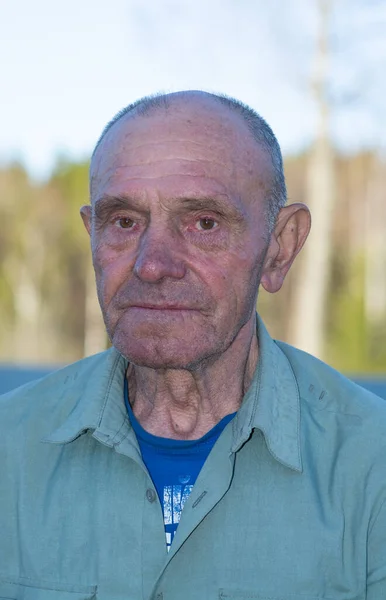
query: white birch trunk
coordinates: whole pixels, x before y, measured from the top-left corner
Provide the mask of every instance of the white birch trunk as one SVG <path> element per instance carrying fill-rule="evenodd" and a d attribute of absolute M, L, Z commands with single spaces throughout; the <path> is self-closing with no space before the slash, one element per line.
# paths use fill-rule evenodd
<path fill-rule="evenodd" d="M 290 340 L 296 346 L 316 356 L 322 357 L 324 342 L 324 322 L 330 270 L 331 234 L 335 195 L 334 170 L 334 158 L 329 133 L 329 108 L 326 94 L 328 49 L 327 42 L 327 31 L 330 3 L 326 0 L 319 0 L 320 13 L 319 36 L 313 89 L 318 111 L 318 121 L 316 139 L 310 155 L 306 180 L 307 202 L 310 208 L 312 217 L 312 229 L 299 261 L 296 288 L 293 295 L 293 303 L 291 311 Z"/>

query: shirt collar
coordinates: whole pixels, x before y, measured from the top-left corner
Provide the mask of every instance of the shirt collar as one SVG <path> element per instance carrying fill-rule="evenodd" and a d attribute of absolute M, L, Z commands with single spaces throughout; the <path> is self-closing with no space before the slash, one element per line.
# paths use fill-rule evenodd
<path fill-rule="evenodd" d="M 250 436 L 253 429 L 257 428 L 263 433 L 267 446 L 273 457 L 284 465 L 300 472 L 302 468 L 300 434 L 300 399 L 297 381 L 290 363 L 285 355 L 268 333 L 259 315 L 257 321 L 257 331 L 259 343 L 259 362 L 251 384 L 234 421 L 233 440 L 232 451 L 237 451 Z"/>
<path fill-rule="evenodd" d="M 107 351 L 74 364 L 58 372 L 60 379 L 57 383 L 58 400 L 62 405 L 64 410 L 68 410 L 68 414 L 58 427 L 41 441 L 62 444 L 70 443 L 88 430 L 98 432 L 100 440 L 109 445 L 114 445 L 116 439 L 127 421 L 127 414 L 123 400 L 123 377 L 128 363 L 114 347 Z"/>
<path fill-rule="evenodd" d="M 267 446 L 273 457 L 284 465 L 298 471 L 302 471 L 300 443 L 300 403 L 298 385 L 293 371 L 288 359 L 269 335 L 259 316 L 257 330 L 259 345 L 259 363 L 249 389 L 233 422 L 233 432 L 232 451 L 237 451 L 250 436 L 253 429 L 257 428 L 263 433 Z M 123 379 L 128 363 L 116 349 L 112 348 L 106 352 L 78 363 L 69 367 L 71 375 L 66 375 L 67 369 L 62 370 L 62 381 L 58 382 L 58 389 L 62 383 L 64 389 L 59 396 L 64 405 L 67 398 L 71 401 L 71 410 L 63 422 L 49 435 L 41 441 L 62 444 L 69 443 L 88 430 L 93 430 L 96 438 L 107 445 L 112 446 L 120 441 L 128 432 L 130 427 L 123 398 Z"/>

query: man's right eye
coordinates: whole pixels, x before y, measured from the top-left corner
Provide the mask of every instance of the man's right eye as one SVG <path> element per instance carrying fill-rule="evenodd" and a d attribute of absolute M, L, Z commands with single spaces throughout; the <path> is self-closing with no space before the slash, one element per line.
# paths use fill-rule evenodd
<path fill-rule="evenodd" d="M 132 219 L 128 217 L 122 217 L 118 219 L 117 220 L 116 222 L 119 227 L 123 229 L 130 229 L 134 227 L 135 221 Z"/>

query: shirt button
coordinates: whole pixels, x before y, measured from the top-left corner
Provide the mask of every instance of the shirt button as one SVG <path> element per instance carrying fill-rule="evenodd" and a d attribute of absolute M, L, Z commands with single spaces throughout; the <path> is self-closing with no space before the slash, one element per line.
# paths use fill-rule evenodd
<path fill-rule="evenodd" d="M 149 502 L 152 503 L 154 502 L 156 498 L 156 494 L 154 490 L 150 488 L 146 490 L 146 497 Z"/>

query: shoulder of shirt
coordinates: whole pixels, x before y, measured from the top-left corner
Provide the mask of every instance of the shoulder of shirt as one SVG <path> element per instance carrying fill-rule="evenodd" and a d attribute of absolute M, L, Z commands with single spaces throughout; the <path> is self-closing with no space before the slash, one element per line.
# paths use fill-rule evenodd
<path fill-rule="evenodd" d="M 54 420 L 61 421 L 65 415 L 70 413 L 78 401 L 81 390 L 85 388 L 89 381 L 98 380 L 101 376 L 101 372 L 107 372 L 111 370 L 110 366 L 116 359 L 118 353 L 114 348 L 83 359 L 64 367 L 41 378 L 28 383 L 0 396 L 0 435 L 10 431 L 14 432 L 21 426 L 24 430 L 28 423 L 37 426 L 41 420 L 50 422 L 51 426 Z"/>
<path fill-rule="evenodd" d="M 308 406 L 311 410 L 320 412 L 327 411 L 355 417 L 364 421 L 370 421 L 379 425 L 386 434 L 386 401 L 357 384 L 327 364 L 313 356 L 281 341 L 274 341 L 287 357 L 296 379 L 302 404 Z"/>

